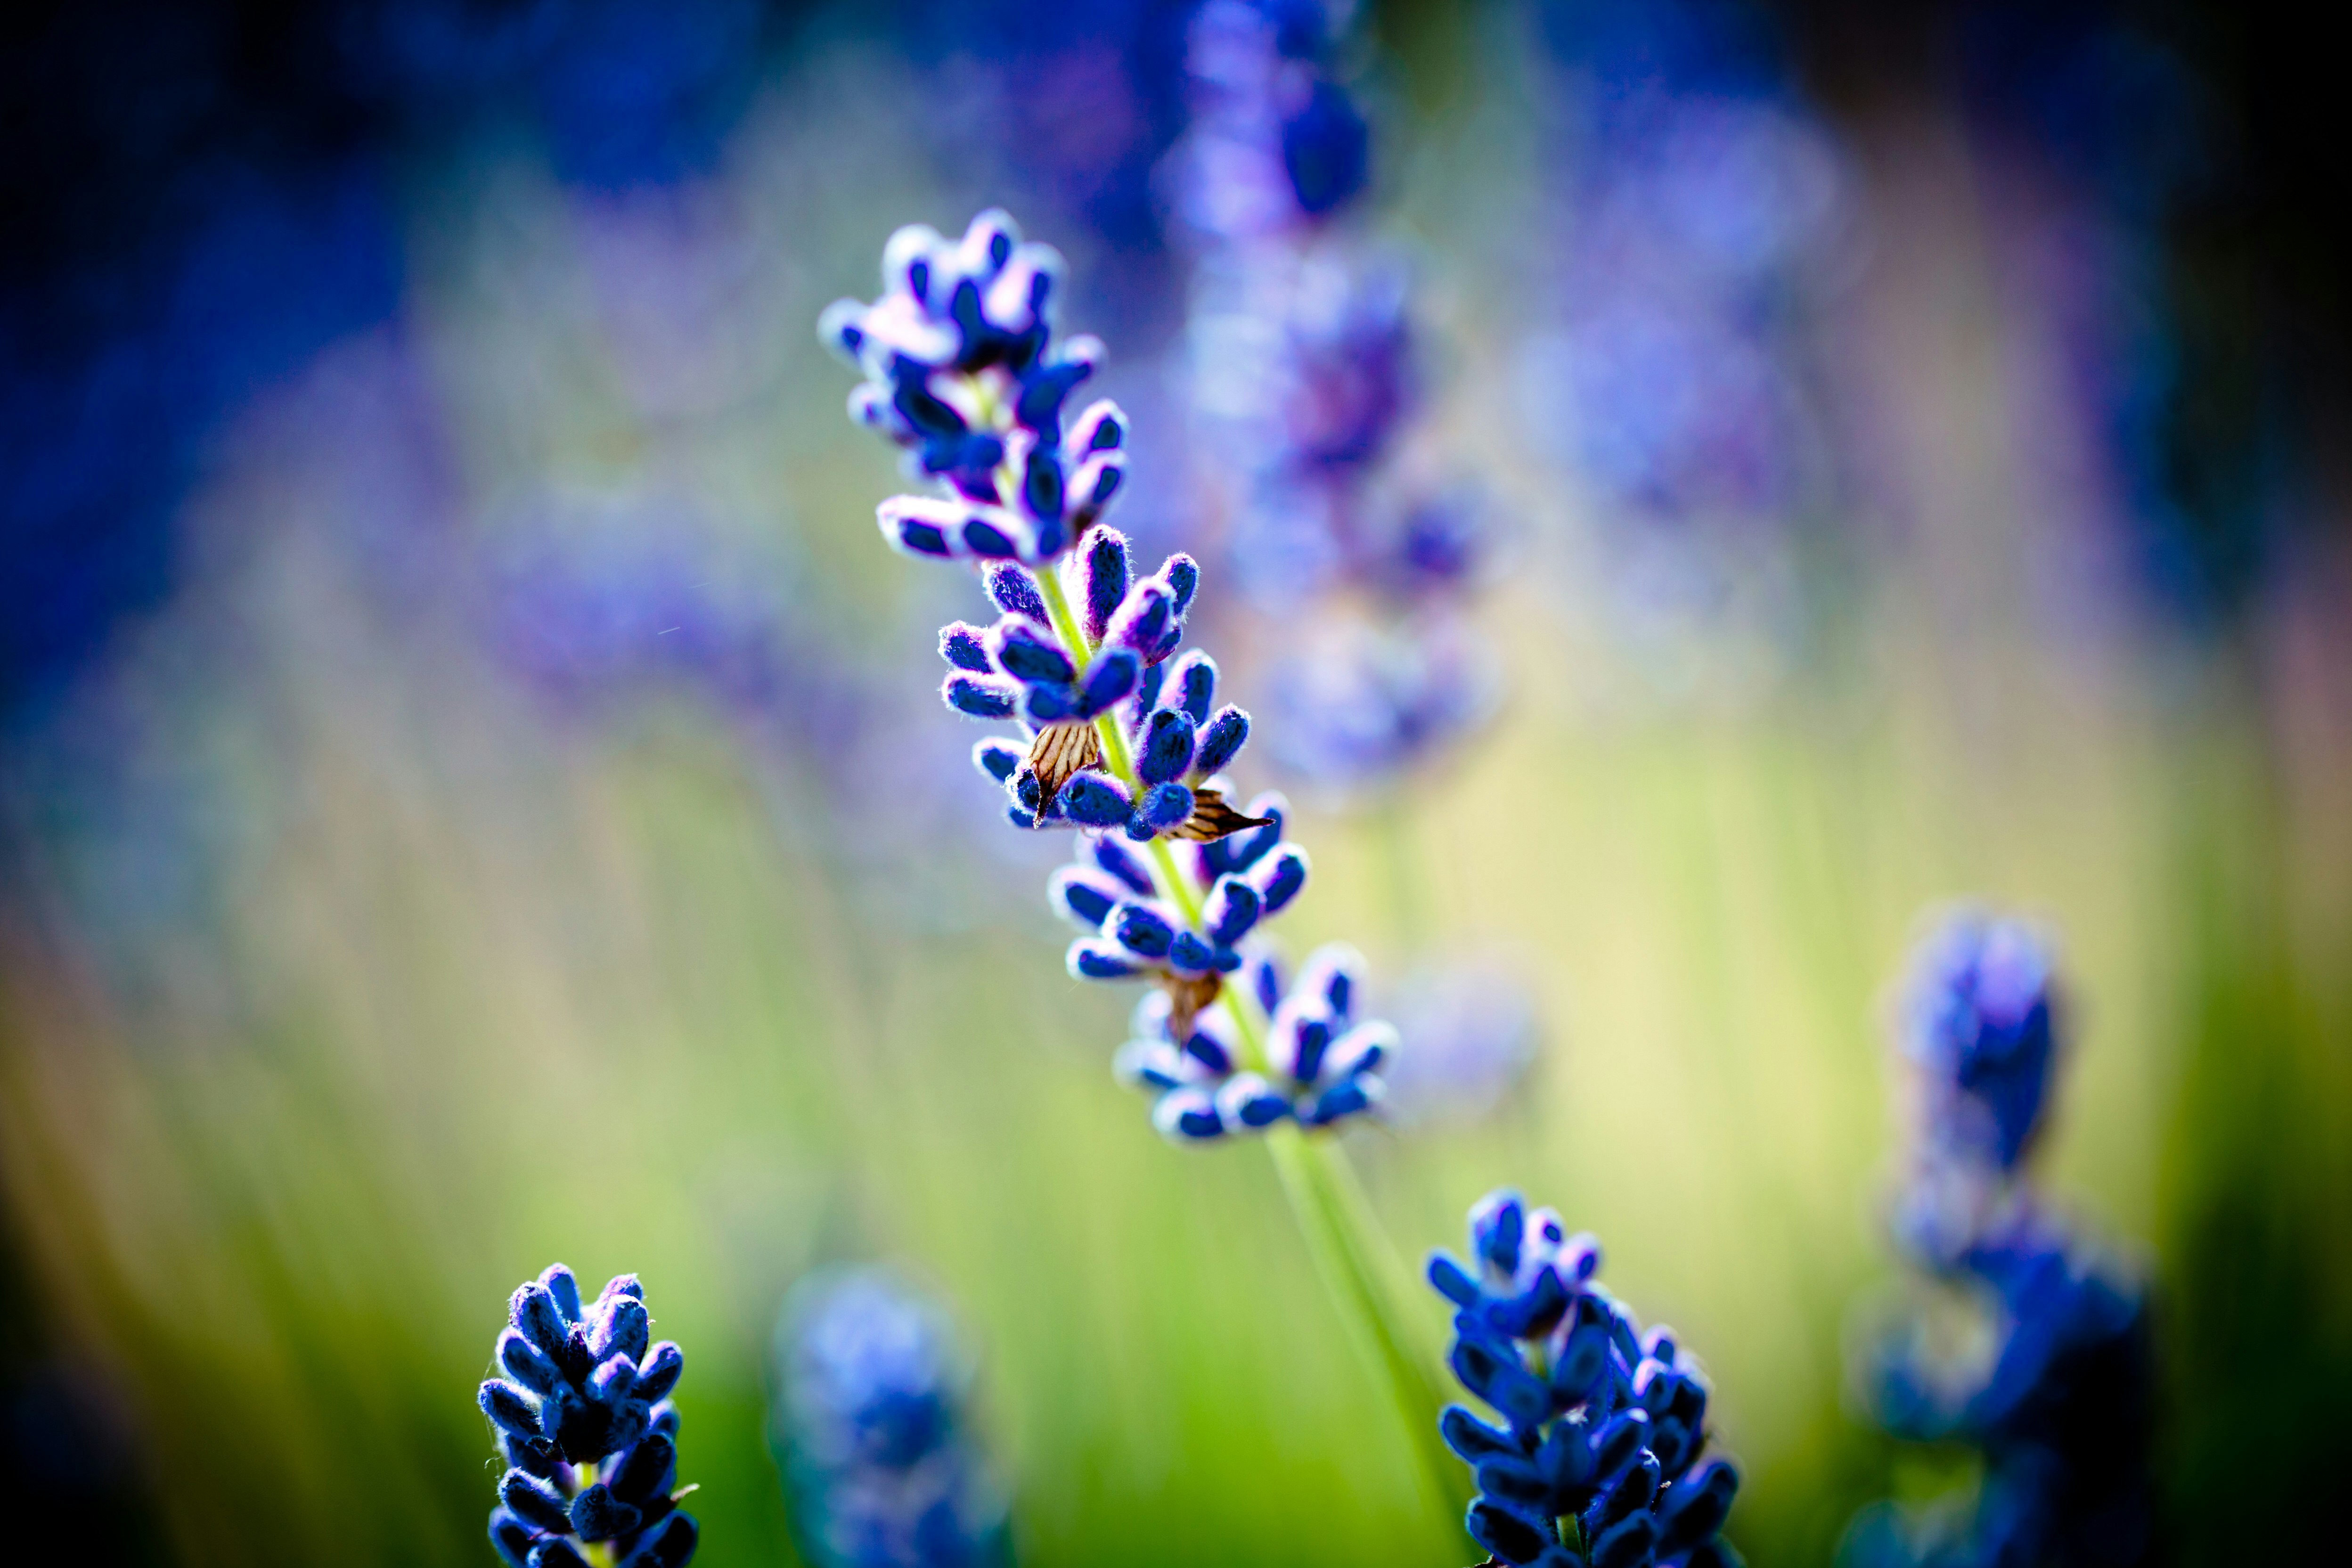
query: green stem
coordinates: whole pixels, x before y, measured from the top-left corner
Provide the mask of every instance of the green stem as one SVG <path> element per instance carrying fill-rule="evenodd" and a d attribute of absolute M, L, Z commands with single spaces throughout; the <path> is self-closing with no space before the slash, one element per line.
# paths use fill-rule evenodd
<path fill-rule="evenodd" d="M 1430 1498 L 1457 1521 L 1473 1496 L 1467 1468 L 1444 1445 L 1436 1424 L 1444 1399 L 1425 1361 L 1414 1352 L 1422 1339 L 1396 1284 L 1402 1268 L 1386 1232 L 1370 1210 L 1346 1150 L 1333 1135 L 1303 1133 L 1286 1126 L 1275 1131 L 1294 1142 L 1339 1246 L 1363 1332 L 1358 1339 L 1386 1379 L 1393 1404 L 1406 1423 Z"/>
<path fill-rule="evenodd" d="M 1406 1425 L 1432 1500 L 1458 1515 L 1471 1496 L 1465 1469 L 1444 1447 L 1435 1426 L 1441 1400 L 1425 1363 L 1413 1351 L 1418 1336 L 1394 1287 L 1402 1268 L 1340 1144 L 1286 1122 L 1271 1129 L 1265 1139 L 1295 1219 L 1302 1231 L 1318 1275 L 1340 1310 L 1350 1338 L 1387 1386 L 1393 1406 Z M 1265 1041 L 1268 1022 L 1247 985 L 1223 986 L 1244 1067 L 1263 1074 L 1271 1065 Z M 1055 567 L 1035 573 L 1053 626 L 1082 672 L 1097 648 L 1078 620 Z M 1202 924 L 1203 891 L 1178 861 L 1167 839 L 1155 837 L 1150 842 L 1155 881 L 1195 929 Z M 1114 717 L 1106 713 L 1095 721 L 1108 769 L 1132 791 L 1140 787 L 1127 737 Z"/>

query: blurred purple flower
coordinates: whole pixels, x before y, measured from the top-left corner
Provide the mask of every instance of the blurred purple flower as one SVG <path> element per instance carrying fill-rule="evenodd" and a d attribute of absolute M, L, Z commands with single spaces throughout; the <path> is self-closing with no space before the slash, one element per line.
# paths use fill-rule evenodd
<path fill-rule="evenodd" d="M 1399 1052 L 1387 1072 L 1386 1112 L 1401 1125 L 1475 1120 L 1495 1110 L 1526 1072 L 1535 1057 L 1538 1032 L 1535 999 L 1510 968 L 1492 959 L 1449 963 L 1426 965 L 1407 975 L 1396 990 L 1387 1012 L 1410 1047 Z"/>
<path fill-rule="evenodd" d="M 1825 133 L 1790 107 L 1762 98 L 1738 99 L 1654 81 L 1614 98 L 1600 89 L 1559 219 L 1567 235 L 1557 325 L 1529 339 L 1517 369 L 1530 435 L 1573 466 L 1617 509 L 1643 516 L 1780 518 L 1820 479 L 1810 468 L 1811 416 L 1793 370 L 1787 303 L 1801 266 L 1831 237 L 1842 195 L 1837 157 Z"/>
<path fill-rule="evenodd" d="M 488 640 L 501 661 L 528 682 L 565 705 L 587 707 L 621 693 L 669 685 L 697 686 L 738 712 L 766 713 L 786 697 L 785 669 L 797 666 L 795 679 L 806 690 L 810 670 L 788 650 L 782 603 L 773 595 L 774 567 L 730 553 L 709 537 L 689 507 L 662 499 L 547 496 L 535 510 L 507 521 L 482 548 Z"/>
<path fill-rule="evenodd" d="M 1499 703 L 1501 664 L 1486 640 L 1452 617 L 1425 616 L 1395 629 L 1356 621 L 1329 622 L 1316 627 L 1307 642 L 1279 658 L 1267 672 L 1270 744 L 1282 762 L 1301 777 L 1327 789 L 1347 792 L 1375 786 L 1432 760 L 1455 740 L 1487 721 Z"/>

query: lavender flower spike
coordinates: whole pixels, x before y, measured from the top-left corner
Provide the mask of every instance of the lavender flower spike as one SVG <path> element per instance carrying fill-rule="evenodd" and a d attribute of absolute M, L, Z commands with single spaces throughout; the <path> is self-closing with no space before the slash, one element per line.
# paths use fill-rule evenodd
<path fill-rule="evenodd" d="M 652 1343 L 642 1288 L 635 1275 L 617 1276 L 584 1308 L 572 1270 L 558 1263 L 515 1291 L 495 1355 L 506 1375 L 482 1383 L 478 1397 L 507 1465 L 488 1525 L 491 1542 L 511 1568 L 684 1568 L 694 1555 L 699 1534 L 693 1518 L 676 1510 L 677 1409 L 667 1397 L 682 1372 L 682 1354 L 673 1342 Z"/>
<path fill-rule="evenodd" d="M 1003 1500 L 986 1476 L 964 1433 L 963 1406 L 970 1374 L 949 1325 L 936 1308 L 887 1271 L 860 1269 L 814 1279 L 795 1289 L 778 1323 L 776 1351 L 782 1386 L 772 1431 L 793 1503 L 793 1522 L 804 1556 L 820 1568 L 997 1568 L 1010 1561 Z"/>
<path fill-rule="evenodd" d="M 2014 1563 L 2098 1563 L 2127 1568 L 2159 1557 L 2149 1459 L 2155 1378 L 2151 1315 L 2144 1284 L 2052 1214 L 2027 1177 L 2026 1160 L 2042 1128 L 2062 1026 L 2048 942 L 2017 921 L 1967 909 L 1948 918 L 1919 948 L 1899 1041 L 1920 1082 L 1910 1166 L 1893 1206 L 1895 1243 L 1919 1272 L 1918 1289 L 1946 1295 L 1980 1318 L 1993 1354 L 1956 1360 L 1925 1310 L 1896 1316 L 1868 1348 L 1862 1373 L 1881 1425 L 1899 1439 L 1973 1445 L 1982 1455 L 1983 1478 L 1970 1504 L 1920 1512 L 1887 1501 L 1864 1510 L 1848 1531 L 1839 1560 L 1849 1568 L 1973 1568 Z"/>
<path fill-rule="evenodd" d="M 1497 1425 L 1458 1405 L 1446 1408 L 1439 1424 L 1444 1441 L 1474 1471 L 1479 1494 L 1466 1514 L 1468 1532 L 1501 1563 L 1551 1568 L 1723 1568 L 1741 1561 L 1719 1533 L 1739 1484 L 1738 1471 L 1721 1457 L 1705 1457 L 1707 1387 L 1694 1362 L 1664 1327 L 1643 1331 L 1631 1312 L 1594 1282 L 1601 1254 L 1591 1235 L 1570 1236 L 1552 1210 L 1528 1210 L 1517 1193 L 1492 1192 L 1470 1211 L 1470 1262 L 1440 1252 L 1429 1260 L 1429 1279 L 1457 1309 L 1450 1363 L 1461 1384 L 1501 1418 Z"/>
<path fill-rule="evenodd" d="M 997 616 L 992 623 L 951 622 L 940 635 L 945 704 L 968 717 L 1020 725 L 975 747 L 974 763 L 1007 795 L 1007 816 L 1021 829 L 1077 829 L 1077 856 L 1051 882 L 1055 904 L 1085 931 L 1067 952 L 1072 974 L 1088 980 L 1149 979 L 1160 991 L 1138 1015 L 1138 1037 L 1120 1057 L 1120 1074 L 1160 1096 L 1154 1121 L 1172 1138 L 1195 1141 L 1286 1121 L 1319 1129 L 1372 1109 L 1381 1100 L 1379 1068 L 1394 1052 L 1393 1031 L 1351 1017 L 1347 963 L 1318 957 L 1287 1001 L 1267 959 L 1244 944 L 1305 888 L 1307 856 L 1282 837 L 1283 803 L 1270 795 L 1236 809 L 1228 773 L 1253 734 L 1248 712 L 1217 701 L 1218 668 L 1204 651 L 1181 652 L 1201 584 L 1199 564 L 1179 553 L 1139 578 L 1128 540 L 1100 520 L 1123 475 L 1124 416 L 1098 402 L 1064 427 L 1060 403 L 1100 353 L 1090 340 L 1055 350 L 1046 307 L 1060 262 L 1043 247 L 1021 244 L 1009 218 L 988 212 L 953 246 L 928 228 L 901 229 L 885 252 L 885 296 L 871 306 L 846 300 L 826 312 L 824 332 L 866 373 L 852 409 L 909 449 L 952 493 L 894 498 L 879 509 L 884 533 L 903 551 L 973 565 Z"/>

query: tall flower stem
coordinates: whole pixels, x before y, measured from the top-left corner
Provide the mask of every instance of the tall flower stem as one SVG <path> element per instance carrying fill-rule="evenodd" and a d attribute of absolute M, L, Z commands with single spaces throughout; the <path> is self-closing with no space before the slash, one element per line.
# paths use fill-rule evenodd
<path fill-rule="evenodd" d="M 1358 1347 L 1382 1373 L 1395 1408 L 1406 1424 L 1429 1497 L 1445 1511 L 1457 1517 L 1470 1500 L 1465 1469 L 1443 1445 L 1436 1424 L 1443 1399 L 1415 1346 L 1420 1339 L 1394 1286 L 1402 1268 L 1387 1234 L 1372 1215 L 1347 1152 L 1335 1135 L 1285 1126 L 1271 1130 L 1267 1142 L 1295 1213 L 1317 1252 L 1318 1268 L 1352 1326 Z"/>
<path fill-rule="evenodd" d="M 1373 1214 L 1348 1155 L 1334 1135 L 1284 1123 L 1269 1129 L 1265 1141 L 1295 1220 L 1304 1236 L 1320 1278 L 1345 1321 L 1349 1337 L 1387 1386 L 1392 1405 L 1405 1424 L 1430 1499 L 1448 1512 L 1458 1512 L 1470 1500 L 1463 1468 L 1442 1444 L 1436 1423 L 1442 1401 L 1426 1365 L 1413 1348 L 1420 1341 L 1395 1288 L 1402 1268 L 1391 1242 Z M 1057 572 L 1050 568 L 1035 574 L 1055 632 L 1081 670 L 1097 649 L 1074 611 Z M 1203 892 L 1163 837 L 1150 840 L 1155 882 L 1191 923 L 1201 923 Z M 1256 1072 L 1267 1070 L 1266 1020 L 1248 987 L 1229 984 L 1223 989 L 1244 1064 Z M 1140 788 L 1130 746 L 1116 718 L 1107 713 L 1096 721 L 1107 768 L 1131 790 Z"/>

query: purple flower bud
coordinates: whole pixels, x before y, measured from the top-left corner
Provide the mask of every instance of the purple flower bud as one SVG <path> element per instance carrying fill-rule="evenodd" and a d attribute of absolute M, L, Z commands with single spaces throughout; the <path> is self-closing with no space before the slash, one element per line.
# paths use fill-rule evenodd
<path fill-rule="evenodd" d="M 660 1434 L 650 1434 L 634 1446 L 616 1468 L 610 1480 L 613 1492 L 623 1500 L 641 1505 L 657 1498 L 666 1500 L 676 1480 L 676 1448 L 672 1441 Z"/>
<path fill-rule="evenodd" d="M 1055 455 L 1045 446 L 1031 447 L 1024 460 L 1021 500 L 1023 510 L 1041 523 L 1058 523 L 1063 517 L 1065 497 L 1063 470 Z M 1053 531 L 1058 536 L 1058 527 Z"/>
<path fill-rule="evenodd" d="M 1264 909 L 1256 889 L 1241 878 L 1229 875 L 1220 878 L 1213 888 L 1206 903 L 1204 914 L 1205 933 L 1221 946 L 1234 946 L 1258 922 Z"/>
<path fill-rule="evenodd" d="M 1002 678 L 977 676 L 959 671 L 949 676 L 942 687 L 942 698 L 949 707 L 973 719 L 1000 720 L 1013 716 L 1019 698 L 1019 689 Z"/>
<path fill-rule="evenodd" d="M 569 1531 L 570 1522 L 564 1499 L 551 1483 L 519 1469 L 509 1469 L 501 1479 L 499 1489 L 501 1501 L 515 1516 L 536 1530 L 560 1534 Z"/>
<path fill-rule="evenodd" d="M 1272 1045 L 1276 1062 L 1286 1077 L 1302 1083 L 1310 1083 L 1322 1076 L 1324 1056 L 1332 1037 L 1332 1022 L 1325 1016 L 1301 1015 L 1288 1004 L 1277 1013 Z"/>
<path fill-rule="evenodd" d="M 1222 954 L 1196 931 L 1185 929 L 1175 932 L 1167 955 L 1167 963 L 1179 974 L 1192 976 L 1205 975 L 1220 968 Z"/>
<path fill-rule="evenodd" d="M 610 1405 L 629 1397 L 634 1391 L 636 1380 L 636 1369 L 634 1358 L 624 1352 L 614 1354 L 598 1365 L 592 1373 L 588 1384 L 589 1393 L 598 1403 Z"/>
<path fill-rule="evenodd" d="M 1245 816 L 1264 820 L 1265 825 L 1202 846 L 1209 868 L 1216 874 L 1249 869 L 1282 843 L 1288 802 L 1279 792 L 1266 791 L 1253 798 L 1245 806 Z"/>
<path fill-rule="evenodd" d="M 535 1436 L 541 1429 L 541 1411 L 526 1396 L 523 1391 L 502 1380 L 488 1380 L 480 1384 L 478 1400 L 485 1415 L 502 1430 L 524 1437 Z"/>
<path fill-rule="evenodd" d="M 1152 1117 L 1155 1127 L 1165 1136 L 1179 1142 L 1200 1142 L 1216 1139 L 1226 1131 L 1213 1094 L 1202 1089 L 1179 1089 L 1162 1096 L 1154 1108 Z"/>
<path fill-rule="evenodd" d="M 940 652 L 944 660 L 955 668 L 981 674 L 991 673 L 994 667 L 983 640 L 981 629 L 962 621 L 955 621 L 942 628 L 940 635 Z"/>
<path fill-rule="evenodd" d="M 1166 1041 L 1135 1038 L 1123 1044 L 1114 1059 L 1114 1076 L 1129 1087 L 1161 1092 L 1176 1088 L 1186 1080 L 1179 1054 Z"/>
<path fill-rule="evenodd" d="M 1125 477 L 1127 458 L 1122 451 L 1108 451 L 1092 456 L 1077 468 L 1069 479 L 1067 514 L 1071 528 L 1083 531 L 1108 510 L 1119 492 Z"/>
<path fill-rule="evenodd" d="M 1397 1049 L 1398 1040 L 1395 1029 L 1385 1022 L 1369 1021 L 1356 1026 L 1332 1043 L 1327 1051 L 1323 1068 L 1324 1076 L 1344 1079 L 1377 1072 Z"/>
<path fill-rule="evenodd" d="M 1094 342 L 1092 339 L 1074 342 L 1057 360 L 1032 374 L 1013 409 L 1016 425 L 1036 431 L 1044 441 L 1056 444 L 1066 467 L 1076 460 L 1067 445 L 1061 441 L 1061 412 L 1070 394 L 1094 373 L 1099 354 L 1069 352 Z"/>
<path fill-rule="evenodd" d="M 1155 892 L 1155 884 L 1146 863 L 1117 838 L 1098 836 L 1088 840 L 1087 850 L 1101 868 L 1122 882 L 1137 895 L 1150 897 Z"/>
<path fill-rule="evenodd" d="M 1167 958 L 1180 929 L 1171 913 L 1160 906 L 1130 900 L 1114 906 L 1106 919 L 1105 931 L 1125 952 L 1147 962 Z"/>
<path fill-rule="evenodd" d="M 1202 776 L 1215 774 L 1232 763 L 1247 741 L 1250 730 L 1249 714 L 1237 707 L 1229 705 L 1218 711 L 1202 731 L 1193 767 Z"/>
<path fill-rule="evenodd" d="M 1174 705 L 1185 713 L 1195 727 L 1204 725 L 1209 721 L 1218 675 L 1217 666 L 1208 654 L 1197 649 L 1185 655 L 1171 667 L 1170 680 Z"/>
<path fill-rule="evenodd" d="M 582 1300 L 576 1278 L 567 1267 L 559 1263 L 551 1265 L 543 1272 L 538 1282 L 546 1289 L 561 1318 L 567 1324 L 579 1322 L 583 1315 Z"/>
<path fill-rule="evenodd" d="M 1041 592 L 1034 577 L 1023 566 L 1008 562 L 992 563 L 987 570 L 984 585 L 991 599 L 1004 614 L 1023 616 L 1038 625 L 1049 625 L 1050 617 Z"/>
<path fill-rule="evenodd" d="M 1180 552 L 1170 556 L 1164 563 L 1158 575 L 1167 582 L 1173 596 L 1175 614 L 1181 618 L 1187 616 L 1197 591 L 1199 580 L 1199 567 L 1191 556 Z"/>
<path fill-rule="evenodd" d="M 1141 662 L 1136 655 L 1122 647 L 1109 647 L 1097 653 L 1079 682 L 1077 717 L 1092 718 L 1107 710 L 1133 691 L 1139 678 Z"/>
<path fill-rule="evenodd" d="M 656 1402 L 667 1397 L 683 1373 L 683 1352 L 674 1342 L 661 1342 L 653 1345 L 639 1369 L 634 1397 L 646 1402 Z"/>
<path fill-rule="evenodd" d="M 640 1510 L 615 1498 L 608 1485 L 601 1481 L 591 1484 L 572 1501 L 570 1517 L 572 1531 L 583 1541 L 592 1542 L 612 1539 L 635 1530 L 643 1517 Z"/>
<path fill-rule="evenodd" d="M 866 337 L 861 323 L 868 307 L 863 301 L 845 298 L 835 301 L 820 314 L 818 328 L 819 340 L 855 365 Z"/>
<path fill-rule="evenodd" d="M 1442 1251 L 1432 1252 L 1426 1267 L 1427 1277 L 1433 1287 L 1458 1307 L 1475 1307 L 1479 1299 L 1479 1286 L 1457 1262 Z M 1446 1432 L 1448 1441 L 1463 1458 L 1475 1463 L 1479 1456 L 1464 1452 L 1462 1445 L 1454 1442 L 1452 1432 Z M 1451 1417 L 1454 1411 L 1445 1413 Z"/>
<path fill-rule="evenodd" d="M 1104 638 L 1110 619 L 1128 593 L 1131 576 L 1128 542 L 1122 534 L 1105 526 L 1091 531 L 1085 543 L 1081 565 L 1086 628 L 1089 637 L 1099 644 Z"/>
<path fill-rule="evenodd" d="M 1378 1079 L 1370 1078 L 1355 1078 L 1343 1080 L 1318 1096 L 1300 1119 L 1306 1125 L 1323 1126 L 1360 1114 L 1370 1109 L 1377 1098 Z"/>
<path fill-rule="evenodd" d="M 967 506 L 929 498 L 901 496 L 884 501 L 877 509 L 877 522 L 887 542 L 901 552 L 937 559 L 955 559 L 959 553 L 950 531 L 970 514 Z"/>
<path fill-rule="evenodd" d="M 1147 662 L 1139 678 L 1137 690 L 1130 699 L 1130 731 L 1139 735 L 1150 716 L 1158 709 L 1160 691 L 1164 683 L 1164 665 Z"/>
<path fill-rule="evenodd" d="M 1038 681 L 1021 688 L 1019 711 L 1024 721 L 1039 728 L 1081 718 L 1081 699 L 1077 689 L 1069 683 L 1055 681 Z"/>
<path fill-rule="evenodd" d="M 509 1316 L 512 1326 L 549 1358 L 561 1362 L 568 1338 L 568 1323 L 552 1291 L 544 1284 L 534 1281 L 521 1286 L 509 1300 Z M 575 1307 L 571 1318 L 577 1321 L 577 1291 L 574 1284 L 571 1295 Z"/>
<path fill-rule="evenodd" d="M 1154 579 L 1147 579 L 1135 584 L 1108 620 L 1105 636 L 1108 642 L 1146 656 L 1157 649 L 1174 623 L 1172 597 L 1165 584 Z"/>
<path fill-rule="evenodd" d="M 1481 1260 L 1507 1276 L 1517 1274 L 1527 1226 L 1525 1202 L 1516 1191 L 1499 1189 L 1484 1196 L 1470 1211 L 1469 1223 L 1473 1249 Z"/>
<path fill-rule="evenodd" d="M 1128 978 L 1142 973 L 1147 966 L 1132 958 L 1113 943 L 1097 939 L 1082 938 L 1071 944 L 1066 954 L 1066 966 L 1074 978 L 1095 980 L 1115 980 Z"/>
<path fill-rule="evenodd" d="M 1192 1034 L 1183 1043 L 1182 1053 L 1213 1076 L 1223 1077 L 1234 1072 L 1236 1057 L 1235 1047 L 1210 1022 L 1206 1016 L 1197 1022 Z"/>
<path fill-rule="evenodd" d="M 998 784 L 1007 784 L 1025 763 L 1027 750 L 1002 737 L 992 737 L 976 743 L 972 754 L 975 766 Z"/>
<path fill-rule="evenodd" d="M 1087 407 L 1071 425 L 1066 441 L 1066 450 L 1074 466 L 1098 453 L 1116 451 L 1125 445 L 1128 426 L 1121 409 L 1111 400 L 1100 399 Z"/>
<path fill-rule="evenodd" d="M 1128 826 L 1129 837 L 1139 841 L 1150 839 L 1180 825 L 1192 816 L 1194 804 L 1193 793 L 1181 784 L 1167 783 L 1152 787 L 1137 805 Z"/>
<path fill-rule="evenodd" d="M 1265 1129 L 1292 1114 L 1289 1101 L 1262 1077 L 1244 1072 L 1232 1077 L 1217 1092 L 1217 1106 L 1222 1120 L 1234 1126 L 1254 1131 Z"/>
<path fill-rule="evenodd" d="M 642 1535 L 635 1550 L 621 1568 L 685 1568 L 695 1553 L 698 1542 L 698 1526 L 693 1516 L 673 1512 Z"/>
<path fill-rule="evenodd" d="M 1270 1015 L 1278 1007 L 1281 998 L 1281 987 L 1279 972 L 1270 957 L 1263 955 L 1251 967 L 1251 983 L 1261 1010 Z"/>
<path fill-rule="evenodd" d="M 1145 784 L 1160 784 L 1179 779 L 1192 768 L 1194 755 L 1194 732 L 1192 724 L 1181 711 L 1162 709 L 1152 712 L 1146 725 L 1136 761 L 1137 771 Z"/>
<path fill-rule="evenodd" d="M 599 1310 L 590 1315 L 588 1346 L 592 1358 L 601 1364 L 616 1354 L 634 1358 L 643 1354 L 649 1345 L 649 1321 L 642 1301 L 638 1297 L 614 1294 L 601 1301 Z"/>
<path fill-rule="evenodd" d="M 1003 507 L 929 497 L 899 496 L 882 502 L 877 510 L 877 522 L 888 542 L 908 553 L 949 560 L 1018 560 L 1034 563 L 1045 558 L 1058 541 L 1041 534 L 1039 523 Z"/>
<path fill-rule="evenodd" d="M 987 650 L 1006 674 L 1023 682 L 1050 682 L 1066 684 L 1075 679 L 1075 667 L 1058 641 L 1036 624 L 1019 616 L 1006 616 L 987 631 Z"/>
<path fill-rule="evenodd" d="M 528 1559 L 528 1568 L 590 1568 L 587 1560 L 565 1538 L 558 1537 L 540 1542 L 531 1551 Z"/>
<path fill-rule="evenodd" d="M 1069 820 L 1086 826 L 1110 827 L 1126 822 L 1133 809 L 1133 804 L 1123 784 L 1097 770 L 1082 770 L 1066 780 L 1057 798 Z"/>
<path fill-rule="evenodd" d="M 1049 881 L 1049 896 L 1057 911 L 1087 930 L 1098 931 L 1113 908 L 1130 892 L 1118 879 L 1076 865 L 1058 868 Z"/>
<path fill-rule="evenodd" d="M 1308 872 L 1308 862 L 1305 852 L 1294 845 L 1285 845 L 1249 873 L 1252 882 L 1258 889 L 1265 915 L 1276 914 L 1294 899 L 1304 887 Z"/>
<path fill-rule="evenodd" d="M 557 1362 L 542 1351 L 520 1331 L 511 1328 L 502 1331 L 497 1345 L 497 1360 L 505 1373 L 530 1392 L 542 1395 L 552 1393 L 564 1381 Z"/>
<path fill-rule="evenodd" d="M 1329 943 L 1312 953 L 1302 968 L 1293 991 L 1299 995 L 1316 997 L 1333 1016 L 1345 1016 L 1351 1011 L 1357 977 L 1365 965 L 1362 955 L 1345 943 Z"/>

